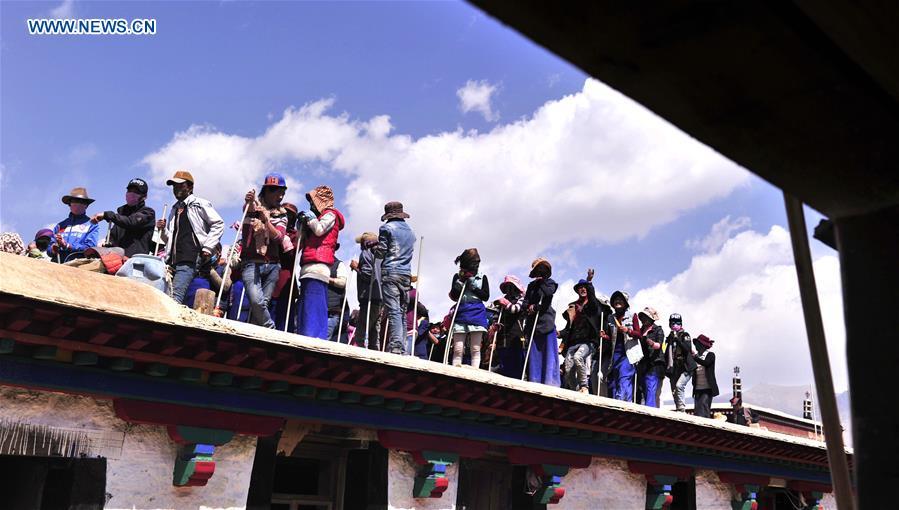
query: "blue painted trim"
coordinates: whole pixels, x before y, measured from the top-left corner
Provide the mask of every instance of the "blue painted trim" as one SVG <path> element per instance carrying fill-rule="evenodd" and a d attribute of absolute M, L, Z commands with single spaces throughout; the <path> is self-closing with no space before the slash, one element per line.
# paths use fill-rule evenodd
<path fill-rule="evenodd" d="M 581 439 L 564 435 L 545 435 L 529 433 L 524 429 L 497 426 L 487 423 L 435 418 L 429 415 L 387 410 L 379 407 L 341 404 L 337 401 L 295 398 L 279 394 L 185 383 L 174 380 L 31 360 L 25 361 L 4 356 L 0 360 L 0 381 L 18 385 L 155 401 L 262 415 L 285 417 L 375 429 L 389 429 L 449 436 L 509 445 L 519 445 L 548 450 L 667 464 L 681 465 L 704 469 L 739 472 L 830 484 L 830 478 L 827 472 L 809 471 L 772 464 L 738 461 L 730 459 Z"/>

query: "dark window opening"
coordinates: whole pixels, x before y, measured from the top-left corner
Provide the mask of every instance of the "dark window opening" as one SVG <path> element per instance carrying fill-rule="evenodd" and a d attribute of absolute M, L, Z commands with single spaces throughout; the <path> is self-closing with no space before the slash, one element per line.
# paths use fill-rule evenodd
<path fill-rule="evenodd" d="M 3 504 L 5 508 L 15 508 L 49 510 L 67 510 L 74 508 L 81 510 L 101 510 L 106 502 L 106 458 L 73 458 L 0 455 L 0 492 L 3 496 Z"/>
<path fill-rule="evenodd" d="M 676 482 L 672 487 L 671 494 L 674 498 L 669 510 L 697 510 L 696 504 L 695 487 L 695 478 L 691 477 L 689 480 Z"/>

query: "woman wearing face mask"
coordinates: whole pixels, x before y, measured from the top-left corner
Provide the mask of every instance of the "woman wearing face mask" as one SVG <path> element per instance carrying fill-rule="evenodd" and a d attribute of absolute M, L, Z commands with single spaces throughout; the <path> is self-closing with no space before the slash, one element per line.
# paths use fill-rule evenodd
<path fill-rule="evenodd" d="M 89 248 L 97 246 L 99 235 L 99 228 L 96 223 L 92 223 L 86 213 L 87 207 L 95 201 L 89 197 L 86 188 L 76 187 L 69 194 L 62 197 L 62 202 L 68 206 L 70 211 L 68 217 L 54 226 L 53 231 L 54 237 L 48 250 L 48 254 L 55 261 L 64 262 L 70 257 L 83 252 Z"/>
<path fill-rule="evenodd" d="M 118 208 L 115 212 L 111 211 L 95 214 L 90 221 L 95 224 L 104 220 L 111 223 L 108 247 L 121 247 L 127 257 L 142 253 L 150 253 L 150 246 L 155 224 L 155 211 L 147 206 L 145 202 L 148 190 L 147 182 L 139 178 L 134 178 L 127 184 L 125 198 L 126 204 Z"/>

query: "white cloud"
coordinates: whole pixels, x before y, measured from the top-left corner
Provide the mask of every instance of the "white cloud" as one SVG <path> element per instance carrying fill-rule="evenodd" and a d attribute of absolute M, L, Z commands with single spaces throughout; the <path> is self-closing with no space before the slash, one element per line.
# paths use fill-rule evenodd
<path fill-rule="evenodd" d="M 728 215 L 712 226 L 711 231 L 704 238 L 688 240 L 684 243 L 686 247 L 699 252 L 712 252 L 716 251 L 730 238 L 733 233 L 743 230 L 751 226 L 751 220 L 747 217 L 739 217 L 734 220 Z"/>
<path fill-rule="evenodd" d="M 716 341 L 718 381 L 726 393 L 732 366 L 741 366 L 744 388 L 763 383 L 788 385 L 813 384 L 810 358 L 789 235 L 781 226 L 773 226 L 766 235 L 753 231 L 744 231 L 728 239 L 713 251 L 696 255 L 687 269 L 670 279 L 638 292 L 632 298 L 633 312 L 648 305 L 657 308 L 667 331 L 667 316 L 674 311 L 683 315 L 685 328 L 695 337 L 702 332 Z M 845 330 L 842 318 L 841 288 L 838 259 L 832 254 L 814 259 L 814 268 L 825 327 L 832 370 L 837 391 L 845 390 L 848 384 L 845 351 Z"/>
<path fill-rule="evenodd" d="M 498 91 L 498 86 L 490 83 L 485 80 L 476 81 L 472 80 L 468 80 L 465 85 L 457 90 L 456 93 L 459 99 L 459 107 L 464 114 L 473 111 L 481 113 L 485 120 L 489 122 L 496 122 L 499 118 L 499 112 L 495 111 L 491 103 L 494 96 Z"/>
<path fill-rule="evenodd" d="M 685 211 L 724 196 L 748 181 L 748 172 L 683 133 L 639 105 L 596 80 L 587 80 L 582 91 L 545 104 L 529 118 L 498 126 L 486 133 L 452 131 L 417 138 L 393 133 L 389 117 L 380 115 L 367 121 L 352 120 L 347 114 L 329 115 L 334 100 L 323 100 L 285 111 L 282 118 L 255 139 L 223 133 L 209 127 L 195 126 L 176 134 L 168 144 L 144 158 L 154 184 L 160 186 L 175 169 L 186 168 L 194 174 L 198 194 L 218 204 L 239 204 L 246 190 L 256 185 L 264 172 L 278 168 L 301 182 L 313 179 L 309 172 L 299 173 L 296 168 L 323 168 L 349 179 L 346 189 L 335 189 L 338 204 L 347 216 L 348 227 L 341 236 L 347 248 L 355 235 L 367 230 L 377 231 L 385 201 L 402 200 L 411 216 L 410 225 L 425 239 L 421 298 L 435 312 L 447 309 L 446 294 L 455 256 L 467 247 L 478 247 L 494 290 L 506 272 L 522 273 L 536 255 L 547 254 L 560 257 L 557 266 L 564 266 L 570 250 L 584 244 L 614 243 L 647 235 L 651 228 L 673 221 Z M 308 185 L 334 181 L 323 174 Z M 676 198 L 689 195 L 689 202 Z"/>
<path fill-rule="evenodd" d="M 75 13 L 75 9 L 74 0 L 63 0 L 63 2 L 55 8 L 51 9 L 50 13 L 51 17 L 55 18 L 64 19 L 73 18 Z"/>

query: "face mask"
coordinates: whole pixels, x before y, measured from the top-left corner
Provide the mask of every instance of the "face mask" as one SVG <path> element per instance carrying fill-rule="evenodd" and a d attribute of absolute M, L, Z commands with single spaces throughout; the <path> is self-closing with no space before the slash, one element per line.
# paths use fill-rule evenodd
<path fill-rule="evenodd" d="M 139 203 L 141 199 L 141 195 L 137 193 L 128 191 L 130 192 L 126 192 L 125 197 L 126 204 L 129 206 L 134 206 Z"/>
<path fill-rule="evenodd" d="M 87 208 L 86 204 L 72 202 L 69 204 L 70 210 L 72 214 L 77 216 L 85 214 Z"/>
<path fill-rule="evenodd" d="M 675 324 L 671 326 L 671 329 L 676 332 L 679 332 L 683 330 L 683 326 L 680 324 Z"/>

